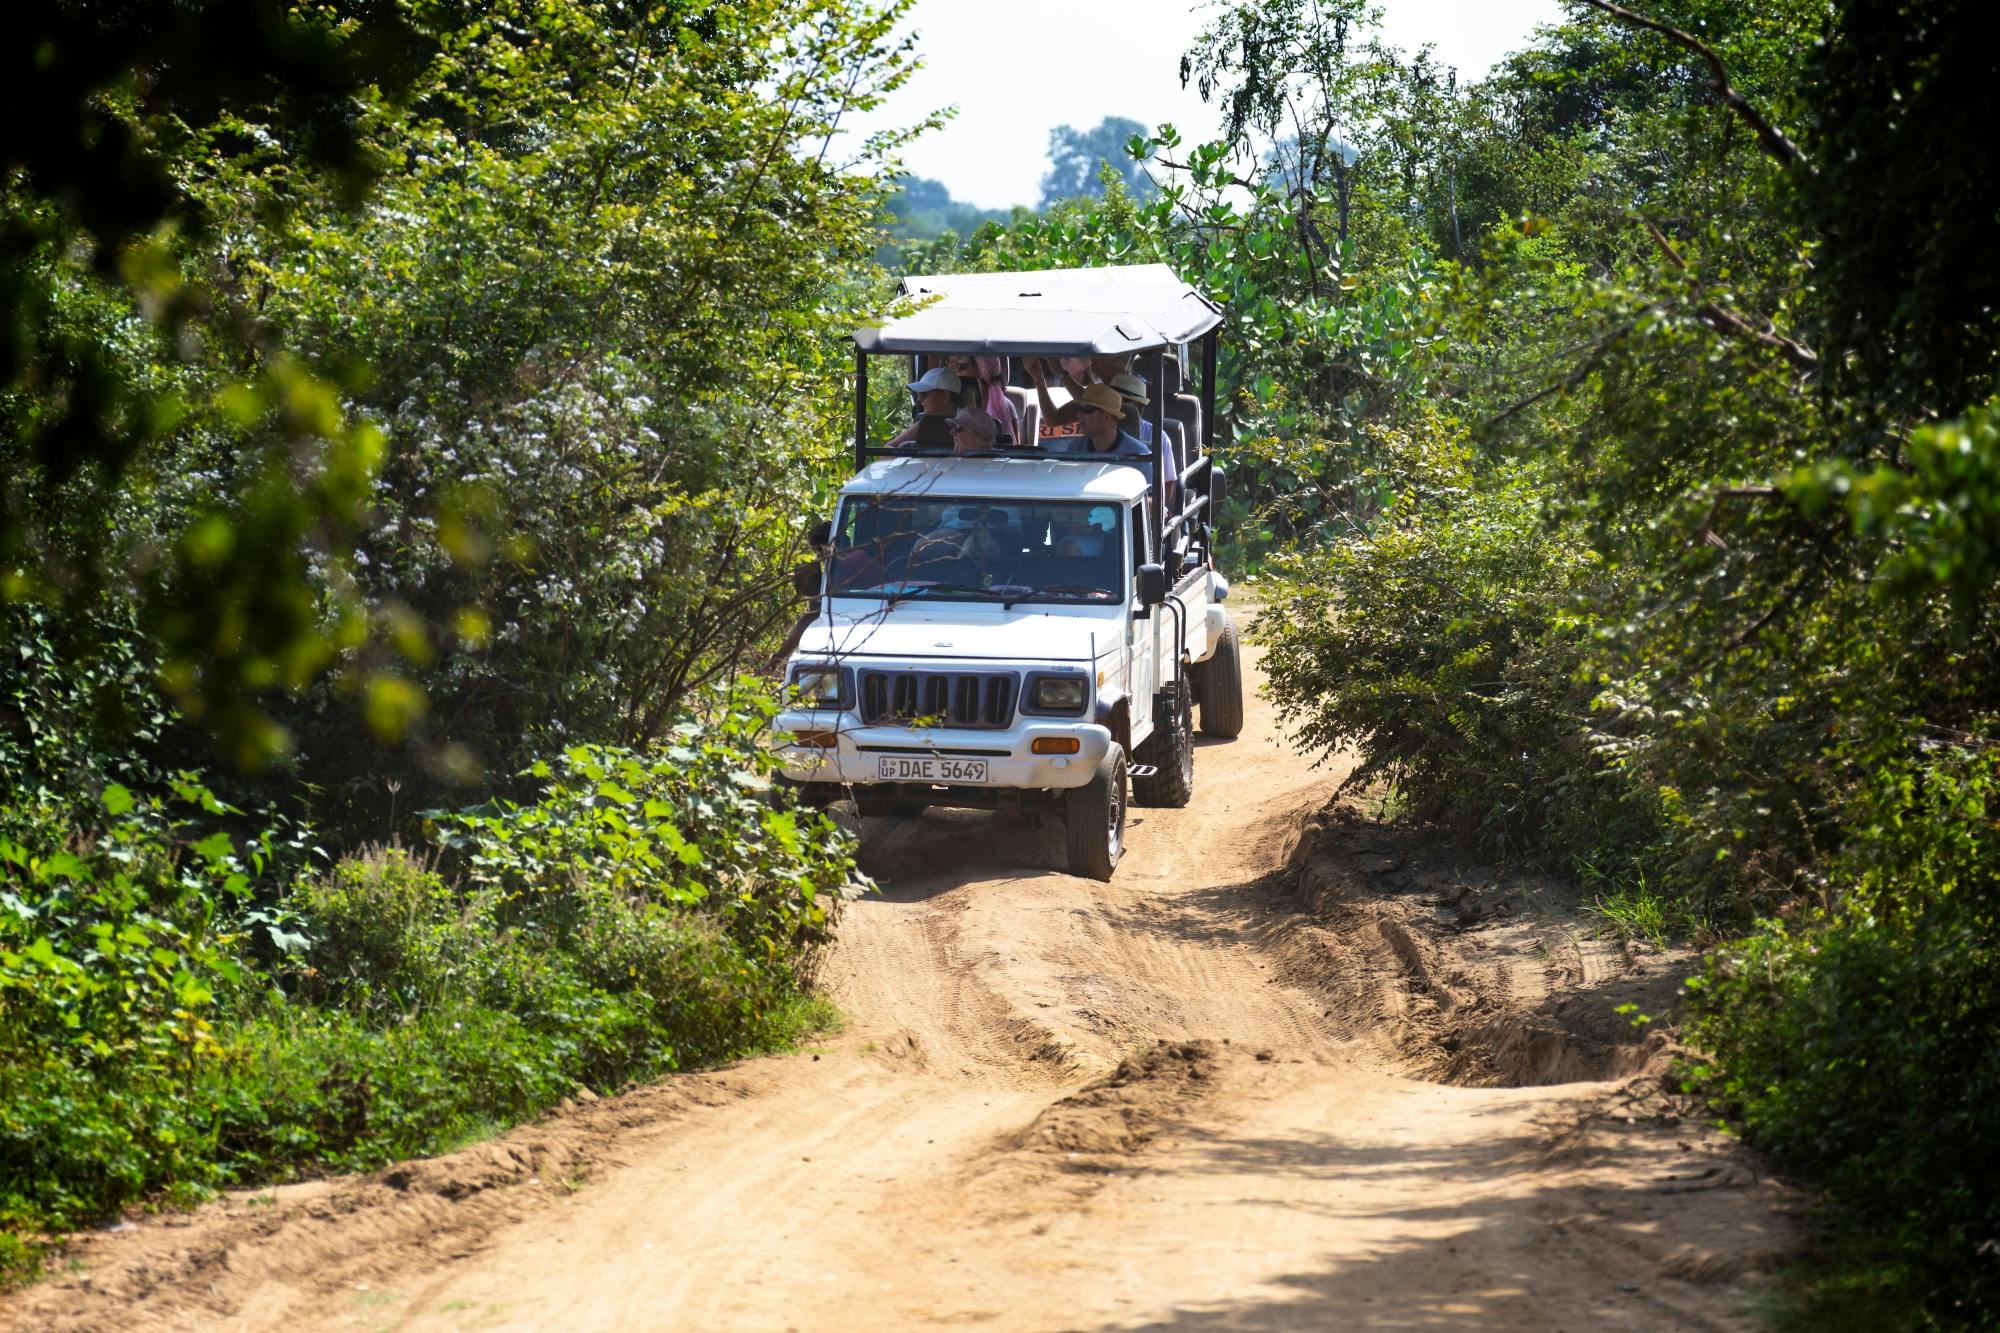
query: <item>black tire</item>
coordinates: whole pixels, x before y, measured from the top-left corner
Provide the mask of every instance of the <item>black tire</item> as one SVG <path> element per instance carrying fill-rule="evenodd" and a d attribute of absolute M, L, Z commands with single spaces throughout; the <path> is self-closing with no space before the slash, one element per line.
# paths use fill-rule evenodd
<path fill-rule="evenodd" d="M 927 806 L 923 802 L 892 798 L 875 787 L 863 784 L 854 788 L 857 813 L 866 818 L 898 817 L 904 818 L 918 816 Z"/>
<path fill-rule="evenodd" d="M 1192 796 L 1194 776 L 1193 718 L 1187 680 L 1183 678 L 1158 698 L 1154 732 L 1134 750 L 1136 761 L 1155 767 L 1154 776 L 1132 778 L 1133 801 L 1140 806 L 1178 808 L 1187 805 Z"/>
<path fill-rule="evenodd" d="M 1127 798 L 1127 765 L 1123 748 L 1114 742 L 1088 784 L 1067 791 L 1064 814 L 1067 837 L 1067 861 L 1070 874 L 1108 882 L 1122 854 Z"/>
<path fill-rule="evenodd" d="M 1242 673 L 1238 632 L 1232 621 L 1227 624 L 1212 656 L 1200 666 L 1200 729 L 1203 735 L 1232 739 L 1240 735 L 1243 725 Z"/>

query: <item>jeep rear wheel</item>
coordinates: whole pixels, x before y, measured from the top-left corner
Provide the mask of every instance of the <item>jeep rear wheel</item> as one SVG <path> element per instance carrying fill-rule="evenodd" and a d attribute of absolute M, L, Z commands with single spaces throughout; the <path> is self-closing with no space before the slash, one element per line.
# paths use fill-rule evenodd
<path fill-rule="evenodd" d="M 1200 665 L 1200 730 L 1205 735 L 1233 739 L 1241 733 L 1244 722 L 1239 633 L 1232 621 L 1226 623 L 1223 633 L 1211 657 Z"/>
<path fill-rule="evenodd" d="M 1123 748 L 1114 742 L 1089 782 L 1066 793 L 1064 812 L 1067 835 L 1067 859 L 1069 872 L 1081 877 L 1108 882 L 1122 853 L 1127 800 L 1127 765 Z"/>
<path fill-rule="evenodd" d="M 1188 681 L 1183 677 L 1158 699 L 1154 732 L 1134 750 L 1136 762 L 1154 767 L 1152 776 L 1132 778 L 1133 799 L 1138 805 L 1177 808 L 1187 805 L 1192 796 L 1194 755 L 1192 710 L 1189 698 Z"/>

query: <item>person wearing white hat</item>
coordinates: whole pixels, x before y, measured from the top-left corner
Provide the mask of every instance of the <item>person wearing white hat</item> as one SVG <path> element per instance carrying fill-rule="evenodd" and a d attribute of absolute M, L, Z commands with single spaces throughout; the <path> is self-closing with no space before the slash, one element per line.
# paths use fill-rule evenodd
<path fill-rule="evenodd" d="M 1108 382 L 1125 401 L 1124 413 L 1127 431 L 1135 435 L 1150 448 L 1154 443 L 1152 422 L 1145 417 L 1143 410 L 1150 400 L 1145 381 L 1137 374 L 1124 372 L 1113 376 Z"/>
<path fill-rule="evenodd" d="M 1113 376 L 1109 382 L 1124 401 L 1125 429 L 1162 456 L 1168 479 L 1167 487 L 1169 504 L 1177 502 L 1180 461 L 1172 435 L 1168 434 L 1156 442 L 1153 423 L 1145 416 L 1144 409 L 1150 400 L 1145 380 L 1137 374 L 1125 372 Z"/>
<path fill-rule="evenodd" d="M 914 442 L 924 425 L 923 418 L 948 419 L 959 407 L 962 382 L 955 373 L 945 367 L 935 367 L 910 384 L 909 391 L 914 397 L 921 412 L 920 418 L 888 441 L 885 447 L 898 447 Z"/>

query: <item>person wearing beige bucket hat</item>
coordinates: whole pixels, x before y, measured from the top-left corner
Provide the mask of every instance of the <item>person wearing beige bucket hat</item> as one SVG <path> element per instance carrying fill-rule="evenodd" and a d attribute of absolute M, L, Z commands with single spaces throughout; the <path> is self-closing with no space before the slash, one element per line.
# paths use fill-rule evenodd
<path fill-rule="evenodd" d="M 1136 437 L 1123 429 L 1124 398 L 1108 384 L 1092 384 L 1083 387 L 1073 399 L 1084 434 L 1080 437 L 1061 438 L 1046 442 L 1045 447 L 1055 452 L 1088 453 L 1133 458 L 1149 457 L 1152 451 Z"/>
<path fill-rule="evenodd" d="M 1149 402 L 1147 384 L 1138 374 L 1123 372 L 1112 377 L 1107 383 L 1120 394 L 1125 403 L 1126 429 L 1151 448 L 1154 444 L 1152 423 L 1144 417 L 1143 409 Z"/>

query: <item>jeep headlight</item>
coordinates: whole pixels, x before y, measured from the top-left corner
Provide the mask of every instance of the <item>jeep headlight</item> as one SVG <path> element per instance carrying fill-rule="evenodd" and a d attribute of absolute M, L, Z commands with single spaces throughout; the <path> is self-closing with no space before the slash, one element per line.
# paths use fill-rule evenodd
<path fill-rule="evenodd" d="M 812 710 L 842 710 L 848 706 L 845 685 L 845 673 L 838 666 L 822 665 L 806 665 L 793 668 L 792 686 L 801 705 Z"/>
<path fill-rule="evenodd" d="M 1041 676 L 1034 681 L 1030 696 L 1030 706 L 1037 711 L 1056 713 L 1082 713 L 1087 701 L 1088 691 L 1086 678 L 1081 675 L 1058 676 Z"/>

